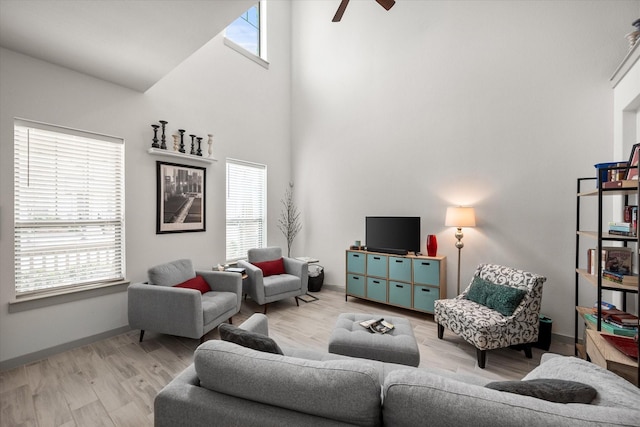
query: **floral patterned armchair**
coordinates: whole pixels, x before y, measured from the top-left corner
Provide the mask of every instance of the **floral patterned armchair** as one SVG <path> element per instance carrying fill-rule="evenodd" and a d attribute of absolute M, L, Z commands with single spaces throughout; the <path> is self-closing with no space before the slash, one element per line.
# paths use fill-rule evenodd
<path fill-rule="evenodd" d="M 476 347 L 478 364 L 481 369 L 485 367 L 487 350 L 507 347 L 515 345 L 523 345 L 526 357 L 532 358 L 531 343 L 538 341 L 539 325 L 539 317 L 542 293 L 542 286 L 547 278 L 536 274 L 498 265 L 488 264 L 482 264 L 477 267 L 470 285 L 462 294 L 452 299 L 435 300 L 434 319 L 438 326 L 438 338 L 442 340 L 445 327 Z M 494 285 L 505 286 L 522 290 L 524 295 L 511 315 L 504 315 L 494 309 L 468 299 L 469 292 L 475 282 L 480 279 Z"/>

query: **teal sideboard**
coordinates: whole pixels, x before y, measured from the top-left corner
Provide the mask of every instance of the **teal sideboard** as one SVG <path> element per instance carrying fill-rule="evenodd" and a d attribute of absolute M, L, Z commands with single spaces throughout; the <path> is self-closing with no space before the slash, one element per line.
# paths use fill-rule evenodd
<path fill-rule="evenodd" d="M 431 257 L 407 255 L 406 256 L 373 252 L 369 252 L 362 250 L 346 250 L 346 285 L 345 300 L 350 296 L 422 312 L 433 313 L 435 299 L 446 299 L 446 257 L 442 256 Z"/>

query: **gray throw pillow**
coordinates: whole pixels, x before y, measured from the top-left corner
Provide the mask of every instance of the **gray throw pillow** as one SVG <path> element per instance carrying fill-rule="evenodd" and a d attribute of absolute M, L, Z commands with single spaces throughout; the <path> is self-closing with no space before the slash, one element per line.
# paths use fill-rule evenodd
<path fill-rule="evenodd" d="M 495 310 L 505 316 L 511 316 L 522 300 L 526 293 L 524 290 L 504 285 L 495 284 L 476 276 L 473 280 L 469 290 L 466 296 L 467 299 Z"/>
<path fill-rule="evenodd" d="M 244 347 L 250 348 L 259 351 L 277 354 L 283 354 L 282 350 L 274 340 L 267 336 L 262 334 L 245 330 L 229 324 L 221 324 L 218 328 L 222 340 L 234 343 Z"/>
<path fill-rule="evenodd" d="M 535 380 L 491 382 L 485 385 L 486 388 L 523 395 L 558 403 L 579 403 L 588 404 L 597 396 L 597 392 L 595 388 L 583 383 L 572 381 L 556 379 L 533 379 Z"/>

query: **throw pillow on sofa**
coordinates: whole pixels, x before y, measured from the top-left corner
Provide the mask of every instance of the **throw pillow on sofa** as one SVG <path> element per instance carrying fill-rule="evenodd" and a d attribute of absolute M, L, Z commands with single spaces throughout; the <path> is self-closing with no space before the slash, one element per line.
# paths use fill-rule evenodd
<path fill-rule="evenodd" d="M 221 324 L 218 328 L 222 340 L 234 343 L 244 347 L 250 348 L 254 350 L 282 355 L 283 353 L 279 346 L 274 340 L 267 336 L 259 333 L 248 331 L 229 324 Z"/>
<path fill-rule="evenodd" d="M 579 403 L 588 404 L 592 402 L 597 395 L 596 389 L 586 384 L 578 382 L 558 379 L 542 379 L 538 379 L 519 381 L 501 381 L 488 383 L 485 387 L 496 390 L 528 396 L 552 402 L 563 403 Z"/>
<path fill-rule="evenodd" d="M 468 299 L 482 305 L 495 310 L 505 316 L 511 316 L 526 294 L 524 290 L 504 285 L 498 285 L 485 280 L 476 276 L 473 280 L 466 297 Z"/>

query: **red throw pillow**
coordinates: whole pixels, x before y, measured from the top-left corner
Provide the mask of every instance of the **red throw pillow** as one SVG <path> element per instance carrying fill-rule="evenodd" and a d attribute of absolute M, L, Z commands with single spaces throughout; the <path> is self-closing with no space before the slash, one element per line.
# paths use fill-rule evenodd
<path fill-rule="evenodd" d="M 212 290 L 209 285 L 203 277 L 198 275 L 182 283 L 173 286 L 173 287 L 193 289 L 199 291 L 203 294 Z"/>
<path fill-rule="evenodd" d="M 286 272 L 284 266 L 284 262 L 282 257 L 276 260 L 254 263 L 252 264 L 259 268 L 263 271 L 263 277 L 274 275 L 285 274 Z"/>

